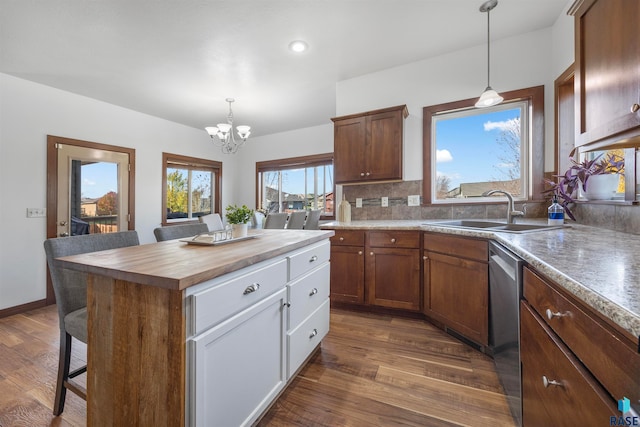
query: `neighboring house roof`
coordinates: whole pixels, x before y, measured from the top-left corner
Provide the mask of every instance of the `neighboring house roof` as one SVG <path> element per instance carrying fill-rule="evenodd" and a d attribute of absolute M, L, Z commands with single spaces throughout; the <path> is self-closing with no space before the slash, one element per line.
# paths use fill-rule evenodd
<path fill-rule="evenodd" d="M 481 197 L 486 192 L 492 190 L 501 190 L 506 191 L 512 194 L 520 194 L 520 179 L 516 179 L 514 180 L 481 182 L 467 183 L 461 183 L 460 186 L 453 189 L 447 192 L 447 197 L 459 197 L 463 198 L 476 197 Z M 496 194 L 495 197 L 502 197 L 502 194 Z"/>
<path fill-rule="evenodd" d="M 282 194 L 283 199 L 281 201 L 286 202 L 305 201 L 307 199 L 301 194 L 292 194 L 284 192 Z M 266 199 L 272 201 L 277 201 L 279 197 L 278 194 L 278 190 L 270 187 L 266 187 Z"/>

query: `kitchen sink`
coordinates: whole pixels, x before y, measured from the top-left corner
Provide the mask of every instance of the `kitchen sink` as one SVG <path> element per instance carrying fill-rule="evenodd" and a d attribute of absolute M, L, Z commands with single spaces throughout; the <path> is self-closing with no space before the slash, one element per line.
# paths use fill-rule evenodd
<path fill-rule="evenodd" d="M 489 221 L 471 220 L 454 220 L 450 221 L 431 223 L 427 225 L 445 226 L 452 227 L 475 228 L 487 228 L 507 225 L 506 223 L 494 222 Z"/>
<path fill-rule="evenodd" d="M 556 225 L 552 226 L 540 224 L 512 224 L 488 221 L 464 220 L 453 220 L 451 221 L 428 223 L 424 225 L 429 225 L 447 227 L 469 229 L 475 229 L 516 233 L 525 233 L 563 228 L 563 225 Z"/>

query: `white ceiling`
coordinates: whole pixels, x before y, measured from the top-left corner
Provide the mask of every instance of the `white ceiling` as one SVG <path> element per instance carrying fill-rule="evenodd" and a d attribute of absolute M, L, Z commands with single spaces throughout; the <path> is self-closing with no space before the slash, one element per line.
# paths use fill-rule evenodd
<path fill-rule="evenodd" d="M 224 121 L 227 113 L 226 97 L 234 97 L 235 124 L 252 125 L 252 135 L 262 135 L 327 123 L 335 113 L 335 86 L 336 82 L 468 47 L 486 44 L 486 14 L 478 12 L 483 0 L 69 0 L 0 0 L 0 72 L 37 82 L 198 128 Z M 566 0 L 500 0 L 498 7 L 491 12 L 491 39 L 498 39 L 551 26 L 566 7 Z M 308 41 L 310 49 L 301 55 L 290 52 L 287 46 L 294 38 Z"/>

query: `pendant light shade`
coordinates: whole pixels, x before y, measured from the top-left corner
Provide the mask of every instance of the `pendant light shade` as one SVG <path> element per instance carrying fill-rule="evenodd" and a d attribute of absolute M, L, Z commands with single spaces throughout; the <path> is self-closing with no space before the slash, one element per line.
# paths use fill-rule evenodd
<path fill-rule="evenodd" d="M 504 98 L 498 94 L 495 90 L 488 86 L 475 104 L 475 107 L 480 108 L 487 107 L 499 104 L 503 101 Z"/>
<path fill-rule="evenodd" d="M 496 91 L 491 88 L 490 81 L 490 11 L 497 6 L 498 0 L 488 0 L 480 6 L 480 12 L 487 13 L 487 87 L 475 104 L 475 107 L 480 108 L 493 106 L 501 103 L 503 99 Z"/>

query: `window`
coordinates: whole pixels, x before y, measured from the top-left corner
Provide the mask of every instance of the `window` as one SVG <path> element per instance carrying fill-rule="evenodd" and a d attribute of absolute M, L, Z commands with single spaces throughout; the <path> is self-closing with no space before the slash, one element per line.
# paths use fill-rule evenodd
<path fill-rule="evenodd" d="M 322 209 L 322 218 L 330 218 L 334 216 L 334 188 L 333 165 L 333 153 L 324 154 L 260 162 L 256 162 L 257 182 L 257 206 L 268 212 L 287 212 L 305 209 L 309 210 Z"/>
<path fill-rule="evenodd" d="M 220 211 L 221 207 L 220 192 L 222 163 L 214 161 L 166 153 L 163 153 L 163 189 L 162 224 L 166 225 L 179 222 L 192 221 L 200 216 Z"/>
<path fill-rule="evenodd" d="M 423 175 L 423 193 L 425 202 L 432 204 L 490 202 L 492 197 L 483 196 L 489 190 L 498 189 L 510 192 L 516 200 L 542 199 L 543 183 L 543 142 L 544 138 L 543 115 L 543 86 L 502 93 L 505 100 L 502 104 L 492 107 L 479 109 L 474 107 L 475 99 L 454 102 L 424 108 L 423 153 L 424 158 Z"/>

